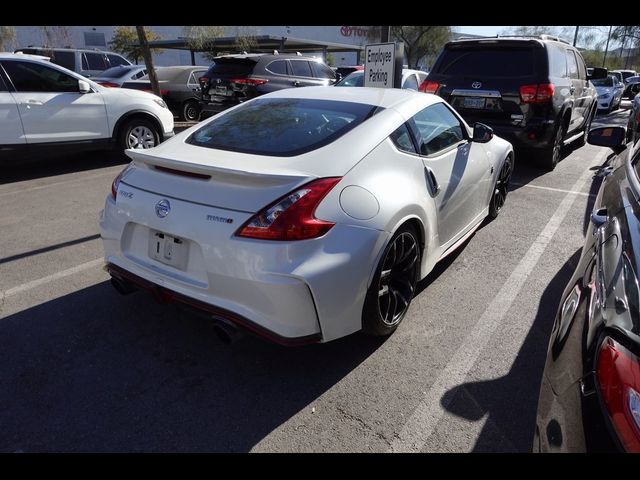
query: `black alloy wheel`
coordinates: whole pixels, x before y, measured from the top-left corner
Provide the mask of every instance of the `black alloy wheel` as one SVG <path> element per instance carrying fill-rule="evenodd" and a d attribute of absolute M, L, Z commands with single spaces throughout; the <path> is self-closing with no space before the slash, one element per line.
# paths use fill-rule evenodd
<path fill-rule="evenodd" d="M 510 180 L 513 172 L 514 161 L 512 155 L 509 155 L 505 160 L 496 181 L 493 194 L 492 196 L 489 211 L 490 218 L 496 218 L 504 206 L 509 189 Z"/>
<path fill-rule="evenodd" d="M 366 333 L 377 335 L 387 335 L 393 332 L 405 316 L 414 295 L 419 274 L 421 250 L 417 234 L 414 228 L 407 225 L 401 229 L 394 235 L 386 248 L 373 281 L 368 291 L 363 312 L 363 328 Z"/>

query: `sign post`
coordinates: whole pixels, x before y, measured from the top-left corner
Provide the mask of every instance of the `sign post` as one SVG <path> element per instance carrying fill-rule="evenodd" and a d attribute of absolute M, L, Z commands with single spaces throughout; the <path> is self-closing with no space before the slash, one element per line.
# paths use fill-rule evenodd
<path fill-rule="evenodd" d="M 404 43 L 399 43 L 392 42 L 388 43 L 369 44 L 365 46 L 364 87 L 391 88 L 401 88 L 402 72 L 402 66 L 404 55 Z"/>

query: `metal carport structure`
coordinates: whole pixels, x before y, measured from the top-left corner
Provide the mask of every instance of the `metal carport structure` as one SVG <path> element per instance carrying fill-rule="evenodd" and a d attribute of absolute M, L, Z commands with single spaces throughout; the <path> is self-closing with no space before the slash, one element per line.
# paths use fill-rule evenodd
<path fill-rule="evenodd" d="M 270 35 L 251 36 L 251 53 L 270 53 L 276 50 L 280 52 L 315 52 L 322 51 L 326 59 L 327 52 L 357 52 L 357 64 L 361 63 L 360 54 L 366 47 L 358 45 L 337 43 Z M 186 50 L 190 51 L 192 65 L 195 65 L 195 52 L 211 51 L 223 53 L 238 52 L 237 37 L 231 37 L 219 37 L 201 42 L 203 46 L 199 48 L 195 48 L 189 44 L 188 38 L 181 37 L 171 40 L 158 40 L 148 42 L 151 48 Z"/>

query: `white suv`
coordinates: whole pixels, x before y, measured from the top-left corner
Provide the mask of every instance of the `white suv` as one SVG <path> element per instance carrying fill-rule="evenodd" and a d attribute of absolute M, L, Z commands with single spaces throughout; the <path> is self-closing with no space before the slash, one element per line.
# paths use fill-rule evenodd
<path fill-rule="evenodd" d="M 173 116 L 162 99 L 147 92 L 127 89 L 105 88 L 71 71 L 37 57 L 23 54 L 0 53 L 0 158 L 14 159 L 22 153 L 41 154 L 71 149 L 94 149 L 116 146 L 121 149 L 136 148 L 152 148 L 173 134 L 174 123 Z"/>

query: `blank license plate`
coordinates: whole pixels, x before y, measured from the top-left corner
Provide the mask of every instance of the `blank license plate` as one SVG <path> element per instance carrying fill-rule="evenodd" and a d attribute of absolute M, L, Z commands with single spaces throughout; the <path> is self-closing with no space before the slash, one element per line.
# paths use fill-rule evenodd
<path fill-rule="evenodd" d="M 149 256 L 153 259 L 165 264 L 181 270 L 186 270 L 188 257 L 188 241 L 167 234 L 159 231 L 151 230 L 149 238 Z"/>
<path fill-rule="evenodd" d="M 463 103 L 464 108 L 468 108 L 481 109 L 485 107 L 485 98 L 465 97 Z"/>

